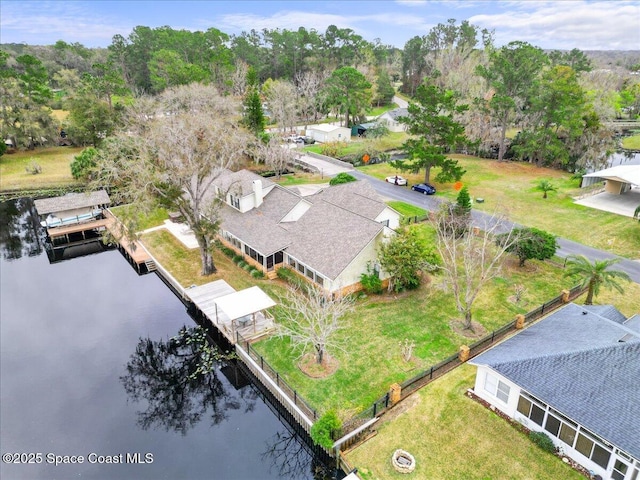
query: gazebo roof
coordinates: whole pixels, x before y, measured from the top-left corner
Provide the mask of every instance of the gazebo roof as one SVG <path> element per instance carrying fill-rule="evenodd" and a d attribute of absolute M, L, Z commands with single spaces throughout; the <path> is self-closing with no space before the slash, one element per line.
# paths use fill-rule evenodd
<path fill-rule="evenodd" d="M 255 286 L 244 290 L 228 294 L 215 299 L 216 306 L 220 309 L 232 320 L 240 318 L 268 308 L 277 304 L 263 291 L 257 286 Z"/>

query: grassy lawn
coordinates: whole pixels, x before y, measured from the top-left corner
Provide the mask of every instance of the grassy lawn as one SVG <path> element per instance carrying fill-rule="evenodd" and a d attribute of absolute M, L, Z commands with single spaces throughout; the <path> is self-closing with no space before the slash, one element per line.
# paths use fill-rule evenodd
<path fill-rule="evenodd" d="M 426 215 L 427 211 L 419 207 L 400 201 L 390 201 L 386 203 L 404 217 L 412 217 Z"/>
<path fill-rule="evenodd" d="M 573 180 L 568 173 L 545 168 L 539 168 L 526 163 L 501 162 L 460 155 L 454 155 L 467 171 L 462 181 L 468 188 L 472 198 L 482 197 L 486 201 L 481 204 L 474 204 L 474 208 L 491 213 L 497 211 L 506 213 L 511 220 L 529 226 L 540 228 L 556 235 L 629 258 L 640 258 L 640 230 L 637 223 L 626 217 L 577 205 L 573 201 L 572 196 L 581 193 L 577 180 Z M 387 164 L 377 164 L 359 168 L 365 173 L 381 179 L 397 172 Z M 540 179 L 548 179 L 558 188 L 558 192 L 551 192 L 548 199 L 542 199 L 542 193 L 534 189 Z M 441 184 L 432 181 L 438 190 L 438 195 L 454 201 L 457 195 L 451 184 Z M 413 184 L 423 181 L 424 174 L 408 174 L 402 173 Z"/>
<path fill-rule="evenodd" d="M 585 478 L 556 457 L 541 450 L 525 436 L 500 417 L 464 395 L 465 391 L 474 385 L 475 367 L 463 365 L 424 388 L 399 407 L 401 411 L 397 417 L 383 423 L 377 427 L 378 433 L 364 444 L 343 455 L 351 465 L 358 468 L 358 473 L 364 480 L 401 479 L 408 476 L 397 472 L 391 466 L 391 456 L 396 449 L 400 448 L 411 453 L 416 458 L 416 470 L 409 476 L 413 478 L 434 479 L 498 480 L 503 479 L 534 480 L 561 479 L 568 480 Z"/>
<path fill-rule="evenodd" d="M 357 153 L 364 152 L 367 145 L 376 151 L 386 151 L 400 148 L 409 136 L 404 132 L 390 132 L 390 133 L 380 138 L 368 140 L 357 139 L 345 144 L 345 147 L 339 150 L 338 157 Z M 315 144 L 303 148 L 303 150 L 321 154 L 321 145 Z"/>
<path fill-rule="evenodd" d="M 328 182 L 328 178 L 318 174 L 309 173 L 300 171 L 296 171 L 295 173 L 282 176 L 279 180 L 277 177 L 271 177 L 268 179 L 279 184 L 282 186 L 287 187 L 305 184 L 315 184 L 326 183 Z"/>
<path fill-rule="evenodd" d="M 138 230 L 142 231 L 153 227 L 162 225 L 165 220 L 169 218 L 167 210 L 163 208 L 159 207 L 148 213 L 139 221 Z M 112 213 L 128 224 L 126 220 L 132 212 L 132 209 L 136 209 L 131 205 L 119 205 L 121 206 L 111 207 Z"/>
<path fill-rule="evenodd" d="M 640 150 L 640 134 L 636 134 L 638 135 L 633 135 L 628 137 L 624 137 L 622 141 L 623 148 L 633 150 Z"/>
<path fill-rule="evenodd" d="M 70 164 L 74 157 L 80 153 L 83 148 L 69 147 L 52 147 L 50 148 L 38 149 L 31 151 L 22 151 L 11 154 L 6 154 L 0 157 L 0 191 L 23 189 L 33 189 L 53 187 L 68 185 L 81 185 L 71 176 Z M 34 175 L 25 170 L 33 162 L 37 163 L 42 169 L 41 173 Z"/>
<path fill-rule="evenodd" d="M 342 349 L 330 351 L 339 363 L 339 369 L 332 375 L 323 379 L 311 379 L 297 367 L 299 352 L 293 350 L 287 338 L 269 338 L 255 344 L 256 348 L 275 369 L 307 400 L 320 411 L 335 408 L 344 419 L 367 407 L 386 392 L 392 383 L 402 382 L 457 351 L 460 345 L 475 341 L 456 334 L 450 327 L 451 320 L 459 318 L 450 296 L 441 289 L 442 278 L 435 276 L 418 290 L 398 295 L 386 294 L 371 296 L 358 300 L 355 311 L 343 319 L 344 328 L 336 335 Z M 507 264 L 501 277 L 495 279 L 480 295 L 474 306 L 474 318 L 490 331 L 510 322 L 516 314 L 530 311 L 574 284 L 562 276 L 562 269 L 549 263 L 532 261 L 522 270 L 515 260 Z M 279 280 L 256 280 L 220 252 L 214 251 L 214 257 L 218 270 L 216 274 L 204 277 L 200 275 L 200 257 L 197 249 L 188 250 L 165 229 L 141 235 L 143 243 L 160 262 L 184 286 L 204 284 L 221 278 L 237 289 L 247 288 L 257 284 L 277 300 L 285 290 Z M 603 291 L 597 299 L 597 303 L 613 303 L 627 316 L 640 312 L 640 284 L 629 284 L 624 295 Z M 416 342 L 412 360 L 406 363 L 401 357 L 399 344 L 406 340 Z M 510 298 L 519 283 L 527 287 L 520 304 L 514 304 Z M 421 225 L 421 233 L 427 236 L 433 234 Z M 273 312 L 278 321 L 277 307 Z"/>

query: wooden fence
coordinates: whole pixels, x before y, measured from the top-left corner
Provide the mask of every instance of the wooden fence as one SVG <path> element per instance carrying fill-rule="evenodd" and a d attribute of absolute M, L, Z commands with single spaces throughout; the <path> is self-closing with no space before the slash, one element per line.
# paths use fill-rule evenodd
<path fill-rule="evenodd" d="M 458 353 L 456 353 L 400 384 L 400 402 L 414 392 L 450 371 L 463 363 Z M 343 424 L 341 431 L 335 433 L 343 438 L 366 423 L 372 418 L 378 417 L 391 407 L 391 396 L 389 392 L 377 400 L 367 409 Z M 575 286 L 569 291 L 568 295 L 562 294 L 541 305 L 537 308 L 525 314 L 524 319 L 525 324 L 530 323 L 553 311 L 584 293 L 585 289 L 580 286 Z M 515 320 L 490 333 L 481 339 L 469 346 L 469 358 L 475 357 L 497 342 L 517 330 Z M 352 436 L 340 446 L 342 450 L 357 443 L 368 434 L 370 429 L 365 429 L 356 435 Z"/>

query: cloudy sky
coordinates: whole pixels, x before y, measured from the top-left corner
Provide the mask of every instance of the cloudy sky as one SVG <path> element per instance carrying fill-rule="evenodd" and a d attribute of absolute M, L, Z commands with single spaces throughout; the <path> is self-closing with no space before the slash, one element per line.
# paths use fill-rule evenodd
<path fill-rule="evenodd" d="M 322 32 L 331 24 L 344 28 L 350 28 L 370 42 L 378 38 L 384 43 L 401 47 L 413 36 L 426 34 L 433 26 L 448 19 L 469 20 L 472 24 L 495 31 L 496 44 L 502 45 L 514 40 L 525 41 L 546 49 L 617 50 L 640 50 L 640 1 L 588 0 L 520 1 L 481 1 L 377 0 L 307 1 L 299 0 L 281 1 L 217 0 L 179 1 L 159 0 L 149 1 L 131 0 L 109 1 L 54 0 L 46 1 L 0 0 L 0 43 L 52 44 L 61 39 L 67 42 L 79 42 L 89 47 L 107 47 L 116 33 L 126 37 L 137 24 L 152 27 L 168 25 L 175 29 L 204 30 L 213 26 L 231 35 L 252 29 L 296 29 L 301 26 Z"/>

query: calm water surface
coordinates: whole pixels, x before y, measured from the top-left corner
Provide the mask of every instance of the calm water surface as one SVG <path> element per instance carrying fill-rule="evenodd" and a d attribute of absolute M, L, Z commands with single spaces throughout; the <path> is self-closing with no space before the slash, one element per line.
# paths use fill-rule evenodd
<path fill-rule="evenodd" d="M 40 464 L 1 464 L 1 479 L 42 479 L 65 478 L 110 479 L 313 479 L 313 460 L 301 444 L 277 418 L 249 384 L 236 390 L 220 367 L 205 385 L 180 386 L 167 374 L 181 359 L 159 355 L 160 348 L 146 355 L 135 354 L 141 340 L 159 348 L 183 326 L 195 327 L 184 306 L 155 275 L 138 276 L 117 249 L 51 264 L 43 251 L 30 200 L 0 203 L 0 369 L 0 445 L 2 453 L 42 453 Z M 89 454 L 125 459 L 127 454 L 152 454 L 152 463 L 105 464 L 89 463 Z M 126 366 L 131 360 L 147 361 L 148 370 L 128 377 L 144 393 L 136 400 L 125 389 Z M 85 457 L 85 464 L 55 466 L 48 463 L 47 454 Z"/>

